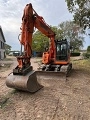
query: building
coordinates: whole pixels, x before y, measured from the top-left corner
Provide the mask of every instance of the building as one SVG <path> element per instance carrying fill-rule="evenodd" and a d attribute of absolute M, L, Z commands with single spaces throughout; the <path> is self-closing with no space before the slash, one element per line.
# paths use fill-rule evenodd
<path fill-rule="evenodd" d="M 4 59 L 5 57 L 5 41 L 6 43 L 5 39 L 1 26 L 0 27 L 0 59 Z"/>

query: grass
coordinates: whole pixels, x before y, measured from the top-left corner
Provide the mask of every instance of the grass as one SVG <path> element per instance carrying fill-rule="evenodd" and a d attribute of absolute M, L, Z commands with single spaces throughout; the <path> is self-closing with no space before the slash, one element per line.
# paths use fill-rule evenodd
<path fill-rule="evenodd" d="M 79 69 L 81 69 L 85 71 L 90 72 L 90 59 L 84 59 L 82 60 L 72 61 L 73 67 Z"/>
<path fill-rule="evenodd" d="M 2 100 L 0 102 L 0 108 L 2 109 L 7 103 L 9 98 L 7 97 L 6 97 L 2 98 Z"/>
<path fill-rule="evenodd" d="M 10 94 L 14 94 L 17 93 L 17 90 L 15 89 L 11 91 Z"/>
<path fill-rule="evenodd" d="M 8 101 L 13 94 L 17 93 L 17 90 L 11 90 L 13 91 L 9 92 L 4 96 L 0 99 L 0 108 L 2 109 L 7 105 Z"/>
<path fill-rule="evenodd" d="M 90 59 L 84 59 L 82 60 L 72 61 L 73 63 L 82 67 L 90 67 Z"/>

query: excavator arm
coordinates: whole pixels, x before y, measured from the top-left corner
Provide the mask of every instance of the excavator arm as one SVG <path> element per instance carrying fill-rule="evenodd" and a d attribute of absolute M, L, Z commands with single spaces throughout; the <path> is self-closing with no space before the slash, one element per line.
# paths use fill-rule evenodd
<path fill-rule="evenodd" d="M 55 38 L 55 34 L 50 27 L 44 20 L 43 17 L 39 16 L 33 8 L 31 3 L 29 4 L 27 4 L 24 10 L 23 16 L 22 19 L 21 33 L 21 37 L 20 42 L 22 47 L 23 44 L 24 48 L 24 55 L 18 56 L 17 58 L 18 64 L 16 68 L 14 69 L 13 73 L 16 74 L 21 74 L 25 73 L 25 75 L 28 71 L 28 69 L 32 70 L 31 63 L 30 64 L 30 59 L 32 55 L 32 38 L 34 30 L 34 28 L 37 28 L 42 33 L 49 38 L 50 42 L 49 46 L 49 50 L 48 51 L 43 53 L 43 57 L 42 61 L 44 64 L 48 64 L 53 61 L 54 61 L 55 55 L 55 41 L 54 43 Z"/>
<path fill-rule="evenodd" d="M 24 46 L 24 49 L 25 59 L 27 58 L 31 58 L 32 52 L 32 37 L 34 29 L 35 28 L 37 28 L 42 33 L 50 39 L 50 45 L 49 50 L 46 54 L 46 51 L 43 55 L 43 61 L 44 63 L 48 63 L 54 58 L 55 41 L 54 43 L 55 38 L 55 34 L 51 29 L 49 25 L 44 21 L 43 17 L 39 16 L 33 8 L 31 3 L 29 4 L 27 4 L 24 10 L 23 16 L 22 19 L 22 25 L 21 30 L 22 30 L 20 43 Z M 18 66 L 20 67 L 21 66 L 20 62 L 21 64 L 21 59 Z M 48 55 L 48 59 L 47 57 Z M 23 65 L 22 66 L 23 68 Z"/>

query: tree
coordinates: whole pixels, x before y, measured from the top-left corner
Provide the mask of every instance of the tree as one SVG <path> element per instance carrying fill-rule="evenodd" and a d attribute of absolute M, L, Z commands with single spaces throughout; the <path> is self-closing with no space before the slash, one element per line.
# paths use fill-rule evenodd
<path fill-rule="evenodd" d="M 34 51 L 41 52 L 45 51 L 45 47 L 48 47 L 49 43 L 48 37 L 47 37 L 41 33 L 41 32 L 37 30 L 34 34 L 33 37 L 32 50 Z"/>
<path fill-rule="evenodd" d="M 88 28 L 90 28 L 90 0 L 64 0 L 67 2 L 68 10 L 72 13 L 74 13 L 74 22 L 78 24 L 85 29 Z"/>
<path fill-rule="evenodd" d="M 41 52 L 45 51 L 46 50 L 44 49 L 49 47 L 49 38 L 41 33 L 38 29 L 33 35 L 33 39 L 32 50 L 34 51 Z M 62 33 L 64 32 L 60 29 L 57 28 L 59 27 L 54 26 L 50 26 L 53 31 L 54 33 L 55 31 L 56 37 L 55 35 L 55 39 L 62 39 L 63 38 Z"/>
<path fill-rule="evenodd" d="M 64 38 L 68 39 L 70 43 L 73 48 L 73 52 L 75 50 L 79 50 L 82 46 L 83 48 L 83 40 L 84 40 L 82 36 L 82 28 L 81 28 L 76 24 L 71 21 L 67 21 L 65 22 L 64 22 L 58 25 L 59 26 L 54 26 L 52 27 L 51 25 L 51 29 L 56 33 L 56 35 L 55 39 L 59 39 L 60 40 Z M 38 30 L 34 33 L 33 37 L 33 41 L 32 48 L 33 51 L 41 52 L 45 51 L 46 46 L 48 49 L 49 45 L 49 40 L 48 40 L 49 38 L 44 35 L 39 31 Z"/>
<path fill-rule="evenodd" d="M 10 52 L 12 47 L 10 46 L 11 45 L 5 44 L 5 50 L 6 54 L 10 54 L 8 53 Z"/>
<path fill-rule="evenodd" d="M 61 22 L 63 23 L 59 24 L 58 28 L 62 30 L 63 31 L 62 34 L 63 38 L 65 38 L 69 41 L 71 46 L 72 46 L 72 50 L 75 51 L 76 50 L 80 50 L 81 47 L 83 47 L 83 43 L 84 39 L 82 35 L 82 29 L 76 24 L 72 21 L 67 21 L 65 22 Z"/>
<path fill-rule="evenodd" d="M 90 54 L 90 46 L 87 47 L 87 52 L 89 52 Z"/>
<path fill-rule="evenodd" d="M 55 32 L 56 35 L 55 38 L 56 39 L 60 40 L 63 39 L 63 30 L 57 27 L 58 26 L 54 26 L 50 28 Z"/>

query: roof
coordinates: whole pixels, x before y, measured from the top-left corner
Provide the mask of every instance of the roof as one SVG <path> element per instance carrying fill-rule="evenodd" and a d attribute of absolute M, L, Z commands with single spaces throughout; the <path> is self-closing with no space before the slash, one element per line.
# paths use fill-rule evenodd
<path fill-rule="evenodd" d="M 0 27 L 0 31 L 2 35 L 4 42 L 6 42 L 2 29 L 1 25 Z"/>

